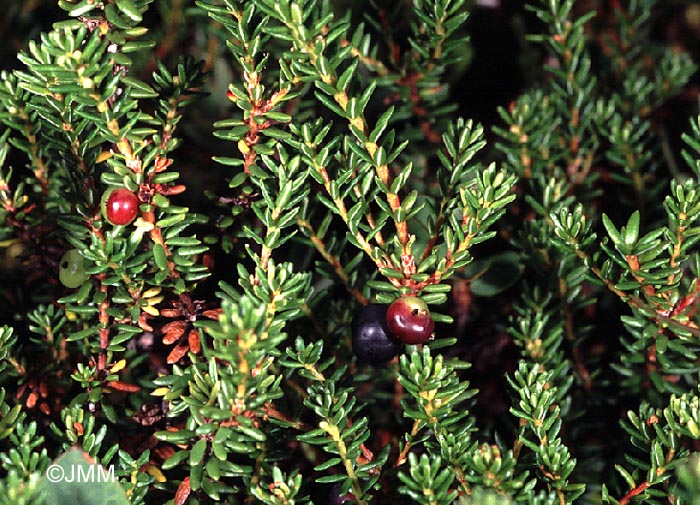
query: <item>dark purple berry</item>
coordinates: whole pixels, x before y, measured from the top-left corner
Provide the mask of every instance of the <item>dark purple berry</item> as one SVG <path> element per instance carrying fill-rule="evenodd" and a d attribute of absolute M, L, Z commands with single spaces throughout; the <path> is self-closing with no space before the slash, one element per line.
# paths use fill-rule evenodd
<path fill-rule="evenodd" d="M 387 304 L 369 304 L 358 311 L 352 322 L 352 345 L 354 354 L 362 361 L 372 365 L 384 364 L 394 358 L 400 351 L 401 345 L 391 338 L 387 325 Z"/>
<path fill-rule="evenodd" d="M 334 484 L 329 493 L 328 500 L 328 505 L 341 505 L 352 502 L 352 496 L 349 492 L 341 496 L 340 494 L 342 487 L 342 482 L 338 482 Z"/>
<path fill-rule="evenodd" d="M 341 495 L 342 487 L 342 482 L 337 482 L 333 484 L 325 483 L 320 484 L 316 483 L 310 488 L 310 497 L 313 503 L 319 505 L 339 505 L 355 503 L 356 501 L 350 492 Z"/>

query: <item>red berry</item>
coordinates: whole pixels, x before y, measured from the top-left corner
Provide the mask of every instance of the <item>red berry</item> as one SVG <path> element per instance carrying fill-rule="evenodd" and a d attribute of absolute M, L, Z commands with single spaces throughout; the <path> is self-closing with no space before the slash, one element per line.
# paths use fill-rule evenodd
<path fill-rule="evenodd" d="M 387 311 L 387 326 L 392 335 L 401 342 L 405 344 L 418 344 L 423 343 L 431 338 L 434 330 L 434 323 L 427 305 L 422 299 L 414 296 L 402 296 L 390 304 Z"/>
<path fill-rule="evenodd" d="M 103 212 L 107 220 L 114 225 L 128 225 L 135 219 L 139 211 L 139 201 L 137 196 L 132 192 L 124 188 L 120 188 L 112 191 L 108 196 L 103 209 Z"/>
<path fill-rule="evenodd" d="M 352 320 L 352 346 L 354 354 L 363 362 L 373 365 L 377 365 L 388 362 L 396 356 L 400 350 L 400 344 L 392 339 L 389 333 L 386 322 L 387 304 L 370 304 L 361 308 Z"/>

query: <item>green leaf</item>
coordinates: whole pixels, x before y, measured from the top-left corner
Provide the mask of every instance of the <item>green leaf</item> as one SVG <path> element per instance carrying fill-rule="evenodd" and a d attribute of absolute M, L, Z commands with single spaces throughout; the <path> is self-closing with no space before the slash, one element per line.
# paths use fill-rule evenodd
<path fill-rule="evenodd" d="M 159 244 L 155 244 L 153 247 L 153 251 L 154 259 L 156 264 L 160 269 L 164 271 L 168 269 L 167 257 L 163 246 Z"/>
<path fill-rule="evenodd" d="M 623 239 L 620 233 L 612 222 L 606 214 L 602 214 L 602 220 L 603 224 L 608 234 L 613 241 L 616 246 L 623 244 Z"/>
<path fill-rule="evenodd" d="M 104 10 L 105 16 L 110 23 L 121 29 L 126 29 L 130 27 L 130 24 L 121 16 L 119 14 L 114 4 L 109 3 L 105 6 Z M 118 53 L 115 53 L 114 56 L 118 56 Z"/>
<path fill-rule="evenodd" d="M 188 458 L 189 454 L 189 451 L 179 451 L 175 453 L 162 463 L 161 470 L 168 470 L 177 466 Z"/>
<path fill-rule="evenodd" d="M 89 327 L 87 328 L 71 334 L 67 336 L 66 341 L 76 341 L 81 340 L 99 332 L 97 327 Z"/>
<path fill-rule="evenodd" d="M 506 290 L 518 281 L 525 267 L 521 264 L 519 255 L 513 251 L 507 251 L 490 257 L 474 261 L 466 267 L 464 275 L 468 278 L 472 278 L 470 285 L 471 291 L 475 296 L 489 297 L 494 296 Z"/>
<path fill-rule="evenodd" d="M 640 213 L 637 209 L 630 217 L 624 229 L 624 241 L 626 245 L 630 248 L 634 246 L 637 241 L 639 236 L 640 217 Z"/>
<path fill-rule="evenodd" d="M 154 435 L 157 439 L 175 444 L 183 444 L 188 442 L 194 437 L 194 432 L 190 430 L 184 429 L 176 431 L 167 431 L 167 430 L 156 432 Z"/>
<path fill-rule="evenodd" d="M 116 0 L 116 4 L 120 11 L 124 13 L 128 18 L 137 23 L 139 23 L 142 21 L 142 17 L 135 4 L 130 0 Z"/>
<path fill-rule="evenodd" d="M 281 112 L 275 111 L 269 111 L 264 114 L 264 116 L 272 120 L 277 121 L 283 123 L 289 123 L 293 118 L 289 115 Z"/>
<path fill-rule="evenodd" d="M 135 78 L 129 77 L 124 77 L 120 80 L 131 88 L 131 97 L 136 98 L 144 98 L 155 97 L 159 95 L 151 86 L 140 80 Z"/>
<path fill-rule="evenodd" d="M 192 449 L 190 453 L 189 462 L 190 465 L 201 465 L 203 461 L 205 452 L 207 447 L 207 441 L 204 439 L 199 439 L 195 444 Z"/>
<path fill-rule="evenodd" d="M 69 9 L 68 12 L 70 16 L 76 17 L 81 16 L 89 12 L 96 7 L 93 1 L 85 0 L 77 5 L 63 1 L 59 3 L 60 7 L 65 9 Z"/>

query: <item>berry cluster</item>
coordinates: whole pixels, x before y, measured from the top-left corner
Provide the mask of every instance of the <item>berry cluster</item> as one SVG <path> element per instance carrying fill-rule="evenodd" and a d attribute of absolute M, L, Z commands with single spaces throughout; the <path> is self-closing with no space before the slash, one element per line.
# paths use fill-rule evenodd
<path fill-rule="evenodd" d="M 352 343 L 353 351 L 360 360 L 372 365 L 376 365 L 388 362 L 396 356 L 401 348 L 401 344 L 408 344 L 413 345 L 423 343 L 430 339 L 434 330 L 434 322 L 430 314 L 427 304 L 419 298 L 414 296 L 402 296 L 390 304 L 370 304 L 360 309 L 352 321 Z"/>

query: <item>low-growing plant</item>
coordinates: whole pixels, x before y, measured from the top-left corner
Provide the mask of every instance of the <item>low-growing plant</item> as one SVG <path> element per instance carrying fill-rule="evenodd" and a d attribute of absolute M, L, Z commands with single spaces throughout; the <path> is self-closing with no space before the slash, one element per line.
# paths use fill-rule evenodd
<path fill-rule="evenodd" d="M 483 47 L 470 40 L 470 12 L 486 8 L 465 0 L 360 1 L 322 0 L 39 0 L 8 3 L 0 29 L 13 48 L 0 51 L 0 259 L 0 504 L 403 503 L 439 504 L 700 503 L 700 343 L 699 312 L 700 126 L 696 107 L 672 108 L 697 99 L 692 56 L 657 32 L 680 21 L 697 28 L 698 7 L 694 2 L 531 0 L 521 8 L 497 7 L 521 36 L 511 61 L 490 62 L 531 78 L 484 128 L 469 112 L 480 98 L 460 93 L 465 74 Z"/>

